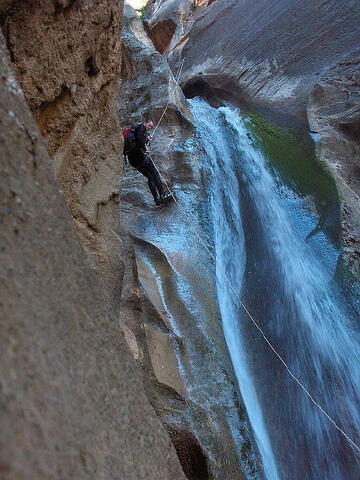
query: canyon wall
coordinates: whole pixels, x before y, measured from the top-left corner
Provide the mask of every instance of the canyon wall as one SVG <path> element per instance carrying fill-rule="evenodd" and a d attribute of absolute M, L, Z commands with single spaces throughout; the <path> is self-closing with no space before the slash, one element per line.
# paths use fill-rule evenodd
<path fill-rule="evenodd" d="M 307 112 L 310 128 L 320 136 L 319 149 L 320 156 L 330 168 L 333 173 L 341 195 L 342 230 L 344 243 L 344 252 L 355 273 L 360 277 L 360 155 L 360 47 L 353 52 L 346 56 L 323 74 L 312 90 L 308 98 Z"/>
<path fill-rule="evenodd" d="M 169 438 L 148 402 L 132 359 L 117 324 L 117 314 L 104 296 L 103 289 L 91 268 L 81 246 L 69 210 L 54 178 L 52 163 L 41 135 L 27 106 L 20 86 L 11 68 L 3 37 L 0 32 L 0 74 L 2 82 L 0 90 L 0 142 L 1 164 L 0 187 L 1 284 L 0 393 L 1 434 L 0 439 L 0 477 L 6 479 L 30 478 L 43 479 L 134 479 L 185 478 Z"/>
<path fill-rule="evenodd" d="M 146 393 L 171 438 L 187 478 L 243 478 L 244 469 L 235 450 L 246 451 L 248 467 L 261 476 L 258 461 L 221 330 L 218 311 L 207 316 L 209 330 L 184 305 L 174 289 L 164 296 L 164 285 L 175 285 L 183 278 L 196 289 L 198 272 L 184 252 L 162 245 L 159 237 L 177 238 L 173 228 L 184 220 L 174 205 L 166 211 L 155 210 L 143 176 L 122 164 L 122 128 L 150 117 L 157 123 L 166 111 L 152 143 L 152 153 L 167 183 L 184 191 L 184 201 L 193 194 L 201 203 L 202 174 L 189 105 L 176 81 L 176 75 L 188 97 L 197 94 L 252 102 L 257 107 L 288 114 L 320 136 L 319 153 L 333 170 L 344 199 L 342 207 L 345 247 L 350 264 L 359 269 L 359 128 L 360 106 L 358 65 L 359 51 L 359 8 L 356 2 L 317 1 L 300 5 L 296 0 L 272 2 L 163 0 L 150 1 L 146 30 L 155 43 L 156 51 L 133 10 L 126 6 L 123 32 L 123 0 L 45 0 L 30 2 L 1 0 L 0 21 L 3 33 L 1 52 L 2 164 L 2 297 L 3 336 L 1 340 L 1 360 L 4 367 L 1 379 L 2 452 L 0 471 L 9 477 L 64 478 L 185 478 L 174 449 L 148 401 L 138 377 L 140 372 Z M 203 365 L 203 352 L 207 352 L 207 365 Z M 238 432 L 236 446 L 231 431 Z M 76 232 L 88 257 L 83 254 Z M 9 48 L 11 67 L 4 44 Z M 213 394 L 221 389 L 223 398 Z"/>
<path fill-rule="evenodd" d="M 184 46 L 182 55 L 185 60 L 182 79 L 183 84 L 199 75 L 217 90 L 227 89 L 226 80 L 237 90 L 230 93 L 245 96 L 259 102 L 271 103 L 302 118 L 301 114 L 305 111 L 308 97 L 316 83 L 327 70 L 346 57 L 348 62 L 357 57 L 359 46 L 359 22 L 360 8 L 356 2 L 345 2 L 317 0 L 313 2 L 300 2 L 296 0 L 281 0 L 274 4 L 265 0 L 254 3 L 246 0 L 228 2 L 216 1 L 206 8 L 191 28 L 189 39 Z"/>
<path fill-rule="evenodd" d="M 296 119 L 299 125 L 320 135 L 319 153 L 334 175 L 343 200 L 342 211 L 344 249 L 350 265 L 355 272 L 360 273 L 359 174 L 359 153 L 360 84 L 359 75 L 360 33 L 360 7 L 357 1 L 316 0 L 312 2 L 300 2 L 296 0 L 281 0 L 275 3 L 264 0 L 252 2 L 246 0 L 225 2 L 218 0 L 194 7 L 193 2 L 169 0 L 164 2 L 152 2 L 150 10 L 155 17 L 148 20 L 148 33 L 156 35 L 156 26 L 170 24 L 181 17 L 168 44 L 162 39 L 162 48 L 174 73 L 184 61 L 180 81 L 186 96 L 201 94 L 213 99 L 217 96 L 237 102 L 247 102 L 264 113 L 283 119 L 285 114 Z M 176 4 L 182 8 L 171 9 Z"/>
<path fill-rule="evenodd" d="M 128 165 L 123 172 L 121 203 L 121 218 L 125 265 L 124 287 L 122 293 L 120 324 L 132 353 L 142 372 L 143 382 L 149 399 L 171 438 L 187 478 L 193 480 L 244 478 L 245 464 L 254 464 L 248 425 L 235 384 L 235 379 L 223 336 L 212 281 L 207 272 L 197 275 L 192 256 L 199 246 L 193 237 L 193 246 L 185 251 L 178 250 L 179 237 L 187 236 L 182 209 L 187 197 L 199 202 L 203 195 L 201 177 L 200 146 L 196 140 L 190 107 L 163 56 L 155 50 L 134 10 L 125 5 L 122 40 L 123 62 L 118 104 L 120 122 L 124 128 L 141 120 L 151 118 L 157 126 L 151 144 L 151 155 L 167 185 L 175 190 L 181 206 L 172 203 L 165 208 L 155 207 L 144 176 Z M 179 285 L 184 280 L 190 289 L 206 281 L 206 290 L 211 289 L 213 310 L 206 320 L 194 314 L 184 303 Z M 243 448 L 251 453 L 244 459 L 240 459 L 238 452 Z M 205 334 L 204 323 L 208 323 L 213 333 Z M 232 433 L 234 429 L 239 432 L 235 443 Z M 196 223 L 197 213 L 191 212 L 192 221 Z M 207 362 L 203 362 L 203 352 L 207 352 Z M 221 387 L 222 394 L 215 393 Z M 216 342 L 212 337 L 215 330 Z"/>
<path fill-rule="evenodd" d="M 64 194 L 84 246 L 104 285 L 106 293 L 114 303 L 119 301 L 123 268 L 119 219 L 119 198 L 121 183 L 122 159 L 122 140 L 116 108 L 121 59 L 122 0 L 111 1 L 103 0 L 95 2 L 88 0 L 43 0 L 35 2 L 7 2 L 0 11 L 0 21 L 10 53 L 13 68 L 22 88 L 27 102 L 46 143 L 50 156 L 53 160 L 57 180 Z"/>
<path fill-rule="evenodd" d="M 217 400 L 208 407 L 190 397 L 185 385 L 187 381 L 177 356 L 180 346 L 183 360 L 188 364 L 187 338 L 180 338 L 156 298 L 156 279 L 147 268 L 145 258 L 152 252 L 161 259 L 162 268 L 172 270 L 168 260 L 155 245 L 146 241 L 138 231 L 139 218 L 156 217 L 145 179 L 128 167 L 123 173 L 121 128 L 148 117 L 157 122 L 166 111 L 153 142 L 153 153 L 167 182 L 191 186 L 196 183 L 193 162 L 198 166 L 197 156 L 176 146 L 193 135 L 193 126 L 189 105 L 163 57 L 154 49 L 134 11 L 127 8 L 122 42 L 122 2 L 52 1 L 38 2 L 1 2 L 0 19 L 15 76 L 6 63 L 7 86 L 17 106 L 6 105 L 6 90 L 3 95 L 6 127 L 14 133 L 4 137 L 5 146 L 3 215 L 5 220 L 2 282 L 4 286 L 2 360 L 5 367 L 1 380 L 3 395 L 3 438 L 9 436 L 0 468 L 11 478 L 20 475 L 61 478 L 183 478 L 183 468 L 188 478 L 242 478 L 242 472 L 228 422 L 238 409 L 231 362 L 214 356 L 211 362 L 213 378 L 207 388 L 215 388 L 221 377 L 224 389 L 232 395 L 231 408 L 226 398 L 226 416 Z M 192 330 L 196 344 L 208 342 L 187 314 L 187 324 Z M 171 437 L 166 434 L 145 397 L 137 374 L 140 373 L 147 395 Z M 71 215 L 90 263 L 84 257 L 71 222 Z M 171 216 L 163 215 L 162 229 L 171 228 Z M 176 319 L 180 323 L 186 313 L 181 306 Z M 243 419 L 244 443 L 248 442 Z M 170 437 L 176 449 L 181 465 L 170 442 Z"/>

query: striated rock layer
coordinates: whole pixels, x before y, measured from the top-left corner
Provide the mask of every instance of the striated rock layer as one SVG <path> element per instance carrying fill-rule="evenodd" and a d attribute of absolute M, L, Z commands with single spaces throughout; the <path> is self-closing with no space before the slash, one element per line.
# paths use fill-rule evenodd
<path fill-rule="evenodd" d="M 0 187 L 0 244 L 0 314 L 1 322 L 0 355 L 1 368 L 0 377 L 0 477 L 6 479 L 126 479 L 185 479 L 169 438 L 147 400 L 134 363 L 118 328 L 116 314 L 104 298 L 98 281 L 90 267 L 82 249 L 66 204 L 53 175 L 52 165 L 39 131 L 27 106 L 20 87 L 11 68 L 0 32 L 0 124 L 0 152 L 1 164 Z"/>
<path fill-rule="evenodd" d="M 344 249 L 346 255 L 355 272 L 360 276 L 360 249 L 359 245 L 360 231 L 360 48 L 355 51 L 327 71 L 315 85 L 309 97 L 307 111 L 309 123 L 311 130 L 320 135 L 319 153 L 322 159 L 326 161 L 334 175 L 343 199 L 342 206 Z"/>
<path fill-rule="evenodd" d="M 35 2 L 9 2 L 1 4 L 0 17 L 2 27 L 10 53 L 13 67 L 24 92 L 25 98 L 34 116 L 47 145 L 50 156 L 54 159 L 56 176 L 74 218 L 84 246 L 101 276 L 107 292 L 115 302 L 119 296 L 120 282 L 123 272 L 121 241 L 119 234 L 118 198 L 121 184 L 122 144 L 116 109 L 116 102 L 121 56 L 122 0 L 111 1 L 67 0 L 42 0 Z"/>
<path fill-rule="evenodd" d="M 194 21 L 194 15 L 189 17 L 188 24 L 176 30 L 183 33 L 175 44 L 170 44 L 166 53 L 173 70 L 184 60 L 181 83 L 187 96 L 202 95 L 248 101 L 263 110 L 292 115 L 308 128 L 321 135 L 320 154 L 333 171 L 343 198 L 343 227 L 345 250 L 348 260 L 354 271 L 360 272 L 360 233 L 358 208 L 360 193 L 359 174 L 360 160 L 359 153 L 360 85 L 358 75 L 360 44 L 360 6 L 358 1 L 317 0 L 310 2 L 300 2 L 296 0 L 280 0 L 275 3 L 264 0 L 253 2 L 247 0 L 225 1 L 216 0 L 200 12 Z M 155 19 L 150 21 L 150 26 L 171 18 L 168 8 L 175 0 L 170 0 L 161 3 L 155 11 Z"/>
<path fill-rule="evenodd" d="M 305 110 L 307 98 L 316 82 L 324 72 L 350 52 L 359 47 L 359 6 L 354 2 L 345 2 L 317 0 L 313 2 L 300 3 L 296 0 L 281 0 L 274 4 L 265 0 L 254 3 L 246 0 L 238 1 L 233 0 L 229 2 L 214 1 L 192 27 L 189 40 L 184 47 L 183 54 L 185 61 L 182 82 L 197 75 L 203 76 L 217 89 L 226 88 L 221 78 L 225 75 L 242 94 L 257 100 L 281 105 L 283 109 L 296 113 Z M 211 82 L 211 76 L 221 76 L 215 79 Z"/>
<path fill-rule="evenodd" d="M 246 477 L 244 472 L 258 472 L 258 468 L 245 413 L 237 390 L 232 367 L 226 348 L 213 285 L 214 273 L 195 236 L 184 220 L 183 208 L 190 208 L 187 213 L 192 223 L 200 229 L 202 220 L 198 214 L 203 197 L 200 158 L 200 146 L 195 138 L 189 105 L 164 59 L 151 43 L 134 11 L 126 5 L 124 12 L 122 75 L 119 94 L 119 114 L 121 123 L 124 128 L 143 119 L 152 118 L 156 124 L 161 120 L 151 143 L 151 154 L 167 184 L 175 189 L 180 205 L 171 204 L 164 208 L 155 207 L 144 176 L 129 166 L 124 169 L 121 200 L 121 217 L 123 233 L 125 271 L 121 310 L 121 327 L 134 358 L 142 368 L 143 380 L 148 397 L 167 430 L 176 449 L 187 479 L 210 479 L 227 480 L 259 477 L 255 475 Z M 189 292 L 188 301 L 194 305 L 191 309 L 184 297 L 185 289 Z"/>

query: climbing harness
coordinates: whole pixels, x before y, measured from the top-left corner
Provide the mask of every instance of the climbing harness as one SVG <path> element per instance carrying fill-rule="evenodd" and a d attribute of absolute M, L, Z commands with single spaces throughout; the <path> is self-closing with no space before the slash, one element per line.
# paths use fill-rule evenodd
<path fill-rule="evenodd" d="M 288 373 L 299 386 L 303 390 L 310 400 L 345 438 L 360 454 L 360 448 L 345 432 L 321 406 L 313 397 L 311 394 L 291 370 L 286 362 L 269 340 L 260 326 L 255 320 L 241 299 L 239 295 L 233 286 L 225 273 L 219 265 L 217 259 L 191 222 L 191 220 L 179 203 L 154 161 L 149 155 L 154 164 L 154 165 L 171 196 L 182 212 L 188 224 L 195 234 L 199 241 L 214 261 L 216 267 L 230 289 L 231 289 L 239 303 L 243 309 L 262 336 L 269 347 L 278 358 L 285 368 Z M 160 123 L 170 103 L 170 97 L 162 115 L 154 130 L 153 134 Z M 180 65 L 177 77 L 177 83 L 180 76 L 180 73 L 184 63 L 185 57 Z M 175 85 L 173 92 L 173 94 L 176 88 Z"/>

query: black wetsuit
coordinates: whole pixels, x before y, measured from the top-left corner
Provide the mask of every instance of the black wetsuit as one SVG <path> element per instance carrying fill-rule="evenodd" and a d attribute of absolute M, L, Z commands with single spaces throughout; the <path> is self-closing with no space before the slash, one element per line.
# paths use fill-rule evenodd
<path fill-rule="evenodd" d="M 148 185 L 155 201 L 164 195 L 164 191 L 159 174 L 151 158 L 145 153 L 148 134 L 145 126 L 142 122 L 135 126 L 135 130 L 134 134 L 135 138 L 135 148 L 127 154 L 129 163 L 148 179 Z"/>

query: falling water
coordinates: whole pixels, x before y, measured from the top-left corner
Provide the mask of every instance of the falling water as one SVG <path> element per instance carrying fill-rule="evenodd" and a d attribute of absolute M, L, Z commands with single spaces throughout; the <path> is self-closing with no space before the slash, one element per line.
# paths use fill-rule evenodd
<path fill-rule="evenodd" d="M 320 231 L 315 239 L 306 241 L 306 236 L 317 224 L 313 214 L 307 212 L 300 199 L 275 178 L 261 149 L 253 145 L 239 111 L 229 107 L 214 109 L 202 100 L 194 99 L 191 103 L 196 126 L 204 146 L 204 169 L 208 171 L 210 199 L 214 232 L 214 242 L 217 261 L 217 296 L 222 317 L 224 333 L 239 385 L 263 464 L 265 477 L 269 480 L 347 480 L 360 478 L 360 455 L 297 385 L 267 345 L 239 304 L 224 279 L 224 272 L 274 346 L 286 361 L 290 368 L 322 407 L 356 443 L 360 445 L 360 425 L 358 412 L 360 405 L 360 381 L 359 366 L 360 354 L 357 323 L 358 313 L 347 307 L 345 296 L 334 279 L 337 252 Z M 336 260 L 324 263 L 323 258 Z"/>

